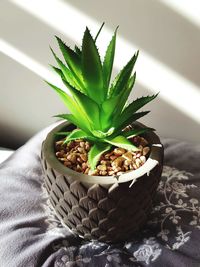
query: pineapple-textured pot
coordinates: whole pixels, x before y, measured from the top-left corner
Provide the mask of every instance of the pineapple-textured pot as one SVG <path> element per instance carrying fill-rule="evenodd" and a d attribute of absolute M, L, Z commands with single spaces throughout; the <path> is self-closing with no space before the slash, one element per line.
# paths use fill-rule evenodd
<path fill-rule="evenodd" d="M 67 122 L 60 124 L 51 131 L 43 143 L 42 152 L 42 163 L 45 179 L 45 184 L 49 197 L 51 203 L 57 215 L 63 223 L 70 228 L 73 232 L 86 239 L 111 243 L 123 241 L 130 239 L 145 223 L 152 206 L 152 202 L 161 176 L 163 159 L 163 147 L 157 135 L 152 132 L 147 132 L 144 136 L 151 145 L 151 151 L 148 160 L 139 169 L 116 176 L 91 176 L 76 172 L 66 167 L 56 158 L 54 149 L 55 141 L 55 133 L 63 130 L 70 131 L 74 129 L 73 125 Z M 139 123 L 135 123 L 138 127 L 145 126 Z"/>

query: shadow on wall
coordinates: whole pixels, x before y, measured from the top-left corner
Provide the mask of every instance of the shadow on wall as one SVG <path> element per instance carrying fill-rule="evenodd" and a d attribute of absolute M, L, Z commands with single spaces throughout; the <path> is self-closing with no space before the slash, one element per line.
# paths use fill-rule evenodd
<path fill-rule="evenodd" d="M 95 1 L 89 0 L 85 1 L 73 0 L 73 6 L 90 16 L 98 20 L 100 25 L 104 21 L 113 28 L 120 24 L 120 35 L 128 41 L 133 42 L 141 50 L 145 50 L 153 57 L 164 63 L 187 79 L 200 86 L 200 74 L 199 76 L 200 63 L 199 58 L 196 53 L 199 51 L 200 43 L 200 29 L 182 16 L 158 1 L 150 0 L 135 0 L 121 1 L 117 2 L 117 9 L 115 0 L 108 1 L 104 0 L 100 1 Z M 71 1 L 65 0 L 67 3 L 71 4 Z"/>
<path fill-rule="evenodd" d="M 200 64 L 199 58 L 197 55 L 200 45 L 200 40 L 199 29 L 184 18 L 158 1 L 148 0 L 128 0 L 121 2 L 117 2 L 117 9 L 115 0 L 110 0 L 94 1 L 90 0 L 84 1 L 72 0 L 74 1 L 65 1 L 93 18 L 98 20 L 100 25 L 104 20 L 107 26 L 113 29 L 119 24 L 120 26 L 120 36 L 123 32 L 123 37 L 132 43 L 136 44 L 140 50 L 146 51 L 151 55 L 166 64 L 171 68 L 193 82 L 200 86 L 200 78 L 199 74 Z M 0 146 L 6 146 L 10 148 L 17 148 L 22 144 L 36 132 L 46 126 L 45 123 L 49 117 L 48 123 L 53 123 L 51 116 L 58 113 L 63 113 L 64 107 L 50 89 L 43 84 L 42 79 L 12 60 L 5 59 L 3 63 L 4 68 L 0 69 L 2 87 L 0 89 L 1 98 L 0 99 Z M 53 42 L 53 48 L 57 45 L 52 35 L 57 34 L 62 37 L 68 43 L 73 43 L 73 41 L 59 33 L 46 24 L 17 7 L 8 2 L 4 2 L 5 9 L 2 15 L 4 23 L 9 22 L 3 29 L 1 35 L 6 40 L 39 62 L 46 66 L 54 60 L 48 48 L 48 44 Z M 143 119 L 144 123 L 157 129 L 158 133 L 162 136 L 180 138 L 191 141 L 199 142 L 200 125 L 196 122 L 168 103 L 159 98 L 146 107 L 153 111 Z M 133 97 L 150 94 L 152 93 L 137 84 L 133 92 Z M 22 115 L 24 110 L 29 109 L 32 119 L 28 122 L 28 114 Z M 23 28 L 23 32 L 15 30 L 13 34 L 13 28 L 18 29 Z M 12 79 L 8 78 L 8 73 L 12 73 Z M 1 119 L 2 116 L 10 118 L 10 120 Z M 22 98 L 26 98 L 26 103 L 23 103 Z M 15 114 L 15 118 L 11 117 L 10 114 Z M 18 96 L 16 99 L 16 90 L 21 90 L 17 92 Z M 22 130 L 27 128 L 27 133 Z M 28 24 L 28 28 L 23 26 Z M 12 96 L 9 92 L 13 92 Z M 21 107 L 19 111 L 19 104 Z"/>
<path fill-rule="evenodd" d="M 29 136 L 25 135 L 24 134 L 24 133 L 18 130 L 16 130 L 16 128 L 12 126 L 7 124 L 7 123 L 5 124 L 0 121 L 0 147 L 2 147 L 12 149 L 14 150 L 20 147 L 21 146 L 28 140 Z"/>
<path fill-rule="evenodd" d="M 178 140 L 189 141 L 193 140 L 194 142 L 199 143 L 200 124 L 188 117 L 180 111 L 175 108 L 175 107 L 164 101 L 158 97 L 147 105 L 144 110 L 150 110 L 152 111 L 140 120 L 148 126 L 156 129 L 156 131 L 161 138 L 165 137 L 174 138 Z M 149 91 L 145 88 L 140 85 L 136 85 L 130 97 L 131 99 L 134 98 L 134 99 L 142 95 L 148 95 Z M 182 138 L 179 137 L 182 136 Z"/>
<path fill-rule="evenodd" d="M 189 141 L 191 138 L 197 142 L 199 137 L 198 133 L 200 132 L 200 126 L 188 117 L 188 118 L 179 111 L 172 106 L 161 99 L 157 98 L 153 102 L 149 103 L 146 109 L 152 111 L 148 115 L 141 119 L 141 121 L 148 126 L 155 128 L 157 132 L 161 137 L 168 137 L 175 138 L 180 140 L 180 136 L 184 136 L 183 140 Z M 0 147 L 6 147 L 10 148 L 15 149 L 19 147 L 27 141 L 31 136 L 30 134 L 26 134 L 20 131 L 9 125 L 3 124 L 0 121 Z M 149 93 L 146 89 L 141 86 L 136 84 L 136 85 L 130 97 L 131 99 L 138 97 L 142 95 L 146 95 Z M 40 116 L 39 111 L 36 110 L 36 116 Z M 176 129 L 176 134 L 174 134 L 174 129 Z M 56 120 L 51 119 L 52 123 Z"/>

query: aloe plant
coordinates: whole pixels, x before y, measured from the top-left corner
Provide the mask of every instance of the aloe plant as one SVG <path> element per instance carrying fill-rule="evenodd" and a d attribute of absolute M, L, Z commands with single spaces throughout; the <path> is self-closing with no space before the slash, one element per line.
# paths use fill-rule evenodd
<path fill-rule="evenodd" d="M 142 111 L 138 112 L 143 106 L 154 99 L 157 95 L 146 96 L 136 99 L 127 105 L 127 100 L 134 85 L 136 78 L 136 72 L 132 75 L 134 66 L 138 57 L 139 51 L 137 51 L 116 77 L 111 84 L 111 77 L 115 53 L 117 28 L 106 50 L 105 56 L 102 62 L 96 45 L 96 41 L 104 24 L 103 23 L 95 38 L 93 38 L 88 28 L 85 30 L 82 42 L 82 48 L 75 46 L 74 50 L 65 44 L 60 38 L 56 36 L 58 44 L 63 56 L 65 63 L 60 60 L 52 49 L 51 49 L 59 68 L 52 66 L 53 70 L 60 76 L 65 86 L 69 89 L 70 95 L 65 92 L 51 83 L 47 82 L 59 95 L 68 109 L 72 113 L 56 115 L 58 117 L 67 120 L 78 127 L 67 135 L 65 141 L 66 143 L 72 140 L 81 139 L 88 140 L 92 145 L 88 157 L 88 161 L 91 169 L 95 169 L 102 153 L 109 150 L 114 146 L 124 148 L 128 150 L 136 151 L 139 149 L 128 139 L 152 129 L 151 128 L 133 129 L 127 132 L 123 130 L 126 126 L 147 114 L 150 111 Z"/>

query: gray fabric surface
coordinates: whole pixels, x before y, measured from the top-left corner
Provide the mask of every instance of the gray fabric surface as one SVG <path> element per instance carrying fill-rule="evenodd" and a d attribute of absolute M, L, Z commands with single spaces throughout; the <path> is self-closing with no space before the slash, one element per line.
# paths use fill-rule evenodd
<path fill-rule="evenodd" d="M 200 266 L 200 151 L 200 147 L 168 139 L 162 139 L 165 149 L 165 167 L 152 213 L 146 226 L 137 236 L 133 237 L 132 242 L 123 243 L 109 246 L 105 244 L 96 242 L 85 242 L 62 226 L 47 205 L 47 198 L 42 187 L 43 181 L 40 160 L 40 153 L 41 143 L 51 127 L 34 137 L 26 144 L 14 153 L 10 158 L 0 165 L 0 178 L 1 182 L 0 191 L 0 267 L 45 267 L 54 266 L 58 267 L 71 266 L 150 266 L 169 267 L 173 266 L 190 267 Z"/>

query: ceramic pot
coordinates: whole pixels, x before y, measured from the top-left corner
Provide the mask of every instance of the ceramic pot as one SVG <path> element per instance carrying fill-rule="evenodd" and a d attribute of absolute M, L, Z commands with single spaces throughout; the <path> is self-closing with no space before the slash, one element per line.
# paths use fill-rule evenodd
<path fill-rule="evenodd" d="M 143 136 L 148 140 L 151 149 L 149 157 L 143 166 L 134 171 L 130 171 L 120 175 L 110 176 L 91 176 L 74 171 L 64 166 L 55 156 L 55 143 L 56 137 L 55 133 L 61 131 L 70 131 L 75 128 L 71 123 L 65 122 L 60 124 L 51 131 L 43 143 L 41 157 L 44 174 L 44 180 L 50 201 L 57 215 L 65 226 L 70 228 L 72 231 L 85 239 L 103 241 L 101 242 L 113 243 L 128 240 L 144 225 L 151 210 L 152 204 L 161 175 L 163 163 L 163 147 L 158 136 L 153 132 L 148 132 Z M 145 127 L 141 123 L 135 122 L 136 127 Z"/>

